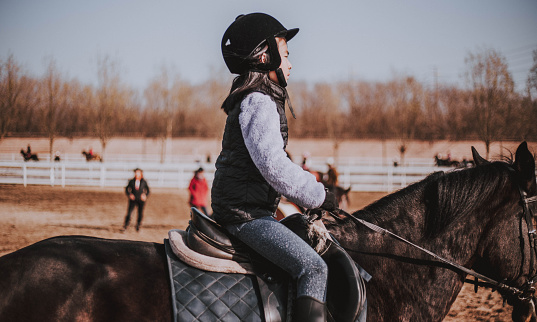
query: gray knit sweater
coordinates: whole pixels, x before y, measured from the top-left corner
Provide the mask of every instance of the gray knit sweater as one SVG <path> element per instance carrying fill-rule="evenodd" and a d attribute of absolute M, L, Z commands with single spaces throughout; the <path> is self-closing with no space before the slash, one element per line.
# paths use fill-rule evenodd
<path fill-rule="evenodd" d="M 252 160 L 262 175 L 273 188 L 287 198 L 298 205 L 309 209 L 320 207 L 324 201 L 325 193 L 323 184 L 316 181 L 315 176 L 303 169 L 288 158 L 284 150 L 284 143 L 280 131 L 280 121 L 275 102 L 267 95 L 257 92 L 253 92 L 245 97 L 240 106 L 241 110 L 239 121 L 245 144 Z"/>

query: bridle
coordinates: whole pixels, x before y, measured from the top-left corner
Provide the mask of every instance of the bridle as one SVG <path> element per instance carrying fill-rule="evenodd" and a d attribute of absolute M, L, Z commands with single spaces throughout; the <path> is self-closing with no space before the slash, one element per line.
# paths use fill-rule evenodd
<path fill-rule="evenodd" d="M 527 282 L 522 287 L 523 295 L 522 297 L 518 296 L 521 300 L 529 300 L 535 292 L 534 284 L 537 282 L 537 269 L 536 265 L 537 257 L 537 246 L 536 248 L 537 232 L 534 223 L 535 217 L 537 213 L 537 196 L 528 197 L 526 192 L 519 186 L 518 187 L 519 192 L 521 199 L 521 205 L 523 209 L 523 215 L 520 221 L 520 233 L 522 237 L 523 235 L 524 222 L 526 225 L 528 239 L 530 258 L 530 265 L 529 272 L 527 276 Z M 522 266 L 523 268 L 525 255 L 524 248 L 524 244 L 523 242 L 522 251 L 523 257 Z"/>
<path fill-rule="evenodd" d="M 537 196 L 528 197 L 526 192 L 517 184 L 518 190 L 520 194 L 520 203 L 523 209 L 523 214 L 520 221 L 520 229 L 521 237 L 523 237 L 524 222 L 527 227 L 530 258 L 530 268 L 528 274 L 516 278 L 527 277 L 527 281 L 520 287 L 514 287 L 490 278 L 440 256 L 428 250 L 409 241 L 402 237 L 374 224 L 354 216 L 340 209 L 336 210 L 336 214 L 329 213 L 335 218 L 340 220 L 342 219 L 336 215 L 341 214 L 362 225 L 376 232 L 384 235 L 388 235 L 409 245 L 433 257 L 440 262 L 474 277 L 475 281 L 466 279 L 465 282 L 474 284 L 476 291 L 478 286 L 486 286 L 498 291 L 506 298 L 516 298 L 522 301 L 530 301 L 533 297 L 535 290 L 534 284 L 537 283 L 537 270 L 536 266 L 537 256 L 537 232 L 533 223 L 535 215 L 537 215 Z M 524 243 L 523 241 L 522 246 L 522 252 L 523 256 L 522 263 L 522 269 L 525 261 Z M 510 166 L 510 170 L 515 171 Z"/>

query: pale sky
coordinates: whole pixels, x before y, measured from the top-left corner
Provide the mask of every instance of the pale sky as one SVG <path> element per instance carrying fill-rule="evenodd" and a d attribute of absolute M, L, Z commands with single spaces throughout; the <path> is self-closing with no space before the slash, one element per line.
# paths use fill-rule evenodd
<path fill-rule="evenodd" d="M 60 72 L 68 78 L 76 78 L 85 83 L 97 83 L 97 59 L 107 56 L 118 64 L 123 81 L 142 90 L 151 79 L 159 75 L 163 65 L 177 71 L 183 79 L 195 84 L 208 79 L 213 72 L 227 73 L 220 51 L 220 41 L 225 30 L 239 13 L 263 12 L 273 15 L 287 28 L 300 28 L 298 35 L 289 42 L 290 59 L 293 65 L 290 81 L 329 82 L 352 79 L 371 81 L 386 81 L 396 75 L 410 75 L 429 86 L 434 85 L 434 69 L 438 71 L 438 82 L 464 86 L 465 56 L 482 48 L 494 48 L 506 57 L 518 89 L 523 88 L 529 70 L 532 64 L 532 50 L 537 50 L 537 0 L 350 0 L 346 1 L 280 0 L 257 1 L 251 0 L 197 0 L 193 1 L 91 0 L 0 0 L 0 59 L 5 60 L 11 53 L 29 75 L 39 77 L 43 75 L 47 61 L 53 57 Z"/>

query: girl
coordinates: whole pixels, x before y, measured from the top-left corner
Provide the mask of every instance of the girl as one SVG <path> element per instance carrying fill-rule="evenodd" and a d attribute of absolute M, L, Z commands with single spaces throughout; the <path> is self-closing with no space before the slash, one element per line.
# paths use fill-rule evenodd
<path fill-rule="evenodd" d="M 286 155 L 285 148 L 287 144 L 288 130 L 284 107 L 288 96 L 285 88 L 292 66 L 288 59 L 287 42 L 297 34 L 298 28 L 288 30 L 273 17 L 261 12 L 239 16 L 228 28 L 224 34 L 221 45 L 224 60 L 231 73 L 239 74 L 233 82 L 229 95 L 221 106 L 227 116 L 221 152 L 216 162 L 216 171 L 211 194 L 214 219 L 240 240 L 292 275 L 298 281 L 295 317 L 296 321 L 326 321 L 325 293 L 328 273 L 327 266 L 318 254 L 305 242 L 273 217 L 282 194 L 295 203 L 306 208 L 322 208 L 331 212 L 337 208 L 335 195 L 326 191 L 313 175 L 292 162 Z"/>

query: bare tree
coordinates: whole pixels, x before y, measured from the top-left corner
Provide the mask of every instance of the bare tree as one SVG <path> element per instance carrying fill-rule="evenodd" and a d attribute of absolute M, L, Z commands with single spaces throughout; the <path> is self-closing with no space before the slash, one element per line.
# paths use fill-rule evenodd
<path fill-rule="evenodd" d="M 54 141 L 58 133 L 58 123 L 59 114 L 61 111 L 61 106 L 64 100 L 64 93 L 62 93 L 62 81 L 58 71 L 54 60 L 50 58 L 46 73 L 43 79 L 43 92 L 42 90 L 43 98 L 42 100 L 43 104 L 43 126 L 48 137 L 49 141 L 49 150 L 50 160 L 53 161 L 54 149 Z"/>
<path fill-rule="evenodd" d="M 25 76 L 20 77 L 21 92 L 17 100 L 14 122 L 12 124 L 13 131 L 19 133 L 41 133 L 42 129 L 42 124 L 40 124 L 40 118 L 41 96 L 40 91 L 41 81 L 36 79 Z"/>
<path fill-rule="evenodd" d="M 523 137 L 526 139 L 532 138 L 535 139 L 537 138 L 537 127 L 534 125 L 537 124 L 537 50 L 533 50 L 533 64 L 528 74 L 527 85 L 527 96 L 523 100 L 523 109 L 522 114 L 524 117 L 524 119 L 520 121 L 524 122 L 526 130 Z"/>
<path fill-rule="evenodd" d="M 165 161 L 171 153 L 171 141 L 173 129 L 173 123 L 176 110 L 172 100 L 172 92 L 173 80 L 171 80 L 165 67 L 162 67 L 161 74 L 151 81 L 147 88 L 144 91 L 147 107 L 157 112 L 161 117 L 164 124 L 164 128 L 157 129 L 156 132 L 161 139 L 161 162 Z"/>
<path fill-rule="evenodd" d="M 92 124 L 90 120 L 94 119 L 93 114 L 93 106 L 95 103 L 95 96 L 93 88 L 91 86 L 82 84 L 76 80 L 72 80 L 63 84 L 65 97 L 64 106 L 64 111 L 60 124 L 60 133 L 69 138 L 89 134 L 93 132 Z"/>
<path fill-rule="evenodd" d="M 537 139 L 537 72 L 537 50 L 534 54 L 534 64 L 528 76 L 526 92 L 514 93 L 512 80 L 503 57 L 493 50 L 482 50 L 467 57 L 467 79 L 470 86 L 464 88 L 435 84 L 434 89 L 429 89 L 413 77 L 397 76 L 385 82 L 346 81 L 335 84 L 295 82 L 291 83 L 289 89 L 297 119 L 288 116 L 291 137 L 330 138 L 333 142 L 336 157 L 341 140 L 348 138 L 398 139 L 402 160 L 411 140 L 462 139 L 482 139 L 488 147 L 494 141 L 509 139 Z M 100 139 L 103 154 L 112 135 L 142 135 L 162 138 L 162 161 L 170 154 L 170 139 L 175 136 L 220 137 L 225 123 L 225 114 L 218 111 L 229 90 L 230 78 L 228 73 L 215 73 L 205 82 L 193 85 L 172 74 L 169 68 L 165 69 L 151 81 L 142 93 L 138 93 L 121 83 L 116 63 L 105 57 L 98 60 L 98 83 L 96 87 L 62 79 L 52 60 L 44 76 L 37 78 L 23 73 L 12 56 L 0 62 L 0 140 L 11 133 L 48 136 L 52 150 L 55 138 L 62 135 L 70 138 L 81 135 L 94 135 Z M 145 99 L 142 107 L 140 95 Z"/>
<path fill-rule="evenodd" d="M 425 126 L 423 119 L 423 109 L 424 91 L 422 85 L 416 81 L 413 77 L 402 77 L 395 80 L 389 83 L 387 90 L 389 109 L 388 114 L 392 125 L 391 129 L 394 135 L 400 142 L 399 146 L 400 160 L 404 165 L 405 155 L 411 141 L 415 139 L 418 129 Z"/>
<path fill-rule="evenodd" d="M 96 96 L 97 102 L 95 129 L 101 143 L 103 158 L 106 150 L 106 145 L 110 139 L 117 131 L 119 120 L 122 116 L 119 111 L 126 109 L 129 99 L 132 92 L 121 84 L 120 76 L 115 63 L 111 61 L 109 57 L 99 58 L 98 79 L 99 83 Z"/>
<path fill-rule="evenodd" d="M 11 127 L 14 120 L 14 116 L 16 115 L 16 107 L 21 90 L 21 73 L 20 68 L 11 54 L 6 61 L 0 63 L 0 141 L 5 137 Z"/>
<path fill-rule="evenodd" d="M 498 52 L 492 49 L 484 49 L 473 53 L 469 53 L 465 60 L 467 67 L 466 76 L 472 90 L 473 110 L 473 117 L 474 125 L 477 130 L 479 138 L 485 143 L 486 149 L 486 157 L 489 158 L 490 150 L 490 144 L 495 141 L 501 139 L 507 119 L 514 90 L 514 83 L 511 75 L 509 71 L 505 57 Z"/>
<path fill-rule="evenodd" d="M 526 83 L 526 87 L 527 95 L 531 101 L 532 101 L 537 98 L 537 50 L 533 50 L 533 64 L 528 74 L 527 80 Z"/>
<path fill-rule="evenodd" d="M 327 137 L 332 141 L 333 149 L 333 156 L 337 163 L 338 154 L 344 128 L 338 120 L 344 119 L 341 115 L 339 96 L 332 85 L 324 83 L 314 85 L 314 91 L 312 95 L 313 100 L 312 103 L 318 117 L 319 122 L 317 124 Z"/>
<path fill-rule="evenodd" d="M 469 120 L 472 113 L 472 105 L 471 92 L 468 90 L 461 90 L 452 86 L 441 88 L 439 94 L 439 99 L 443 108 L 443 118 L 444 120 L 440 126 L 440 131 L 446 135 L 448 139 L 455 140 L 460 140 L 469 138 L 473 135 L 475 128 L 469 124 Z"/>
<path fill-rule="evenodd" d="M 185 86 L 185 83 L 175 91 L 176 95 L 175 99 L 181 102 L 181 111 L 187 111 L 187 117 L 183 118 L 184 127 L 187 132 L 183 132 L 183 135 L 194 135 L 204 137 L 220 137 L 223 132 L 225 121 L 225 113 L 219 109 L 228 94 L 230 81 L 227 73 L 216 73 L 212 77 L 202 84 L 194 86 Z"/>

